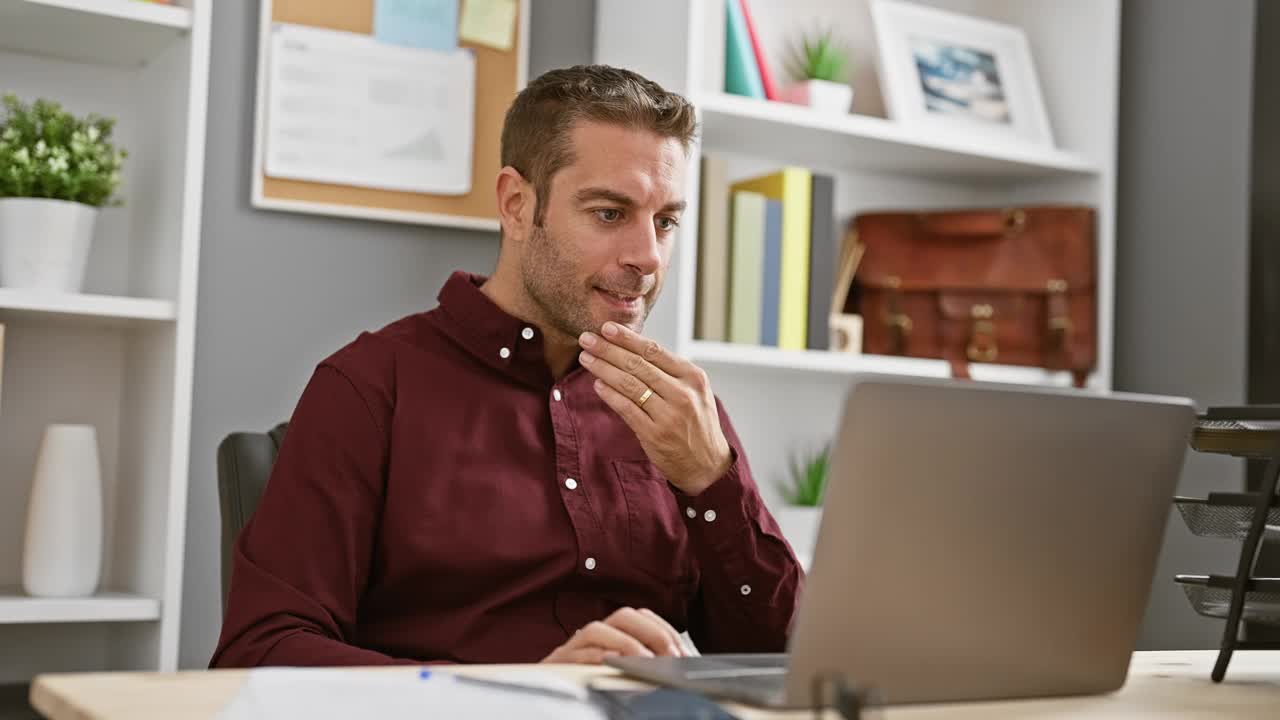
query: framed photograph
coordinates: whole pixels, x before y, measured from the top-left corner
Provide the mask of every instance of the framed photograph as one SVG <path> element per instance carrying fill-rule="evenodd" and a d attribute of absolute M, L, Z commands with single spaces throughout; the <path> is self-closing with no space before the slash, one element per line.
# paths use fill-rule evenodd
<path fill-rule="evenodd" d="M 880 82 L 890 120 L 936 132 L 975 134 L 994 139 L 1019 140 L 1052 147 L 1054 142 L 1026 35 L 1020 28 L 983 19 L 893 0 L 870 0 L 878 47 L 877 63 Z"/>

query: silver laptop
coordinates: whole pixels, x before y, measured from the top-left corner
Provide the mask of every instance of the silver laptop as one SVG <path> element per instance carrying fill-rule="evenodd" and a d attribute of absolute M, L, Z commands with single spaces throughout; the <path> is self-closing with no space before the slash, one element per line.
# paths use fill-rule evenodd
<path fill-rule="evenodd" d="M 1195 412 L 1189 399 L 931 380 L 862 376 L 854 378 L 834 443 L 823 520 L 786 655 L 609 659 L 609 664 L 642 679 L 766 707 L 808 707 L 815 674 L 835 672 L 855 686 L 871 687 L 888 704 L 1075 695 L 1109 692 L 1123 685 L 1142 619 Z"/>

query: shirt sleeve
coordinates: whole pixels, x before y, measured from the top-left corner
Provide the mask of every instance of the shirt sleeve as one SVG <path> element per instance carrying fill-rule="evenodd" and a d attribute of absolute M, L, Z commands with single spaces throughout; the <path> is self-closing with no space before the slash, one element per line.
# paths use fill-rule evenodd
<path fill-rule="evenodd" d="M 233 570 L 220 640 L 209 667 L 383 665 L 415 662 L 356 647 L 351 641 L 361 595 L 368 577 L 382 501 L 387 438 L 354 384 L 336 368 L 322 364 L 316 369 L 293 414 L 261 502 L 234 546 Z"/>
<path fill-rule="evenodd" d="M 782 652 L 786 649 L 791 623 L 805 576 L 794 554 L 760 496 L 739 439 L 725 411 L 717 399 L 721 424 L 732 451 L 732 463 L 726 474 L 696 497 L 677 492 L 678 500 L 684 511 L 691 545 L 702 578 L 689 618 L 689 634 L 701 651 L 713 653 L 746 652 Z"/>

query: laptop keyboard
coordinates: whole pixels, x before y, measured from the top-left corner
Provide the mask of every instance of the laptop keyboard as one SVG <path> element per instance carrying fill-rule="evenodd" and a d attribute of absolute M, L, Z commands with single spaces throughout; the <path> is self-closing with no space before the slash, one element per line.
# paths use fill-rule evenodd
<path fill-rule="evenodd" d="M 723 680 L 741 678 L 754 678 L 759 679 L 773 677 L 784 678 L 787 670 L 787 655 L 728 655 L 688 658 L 683 659 L 680 664 L 685 680 Z"/>

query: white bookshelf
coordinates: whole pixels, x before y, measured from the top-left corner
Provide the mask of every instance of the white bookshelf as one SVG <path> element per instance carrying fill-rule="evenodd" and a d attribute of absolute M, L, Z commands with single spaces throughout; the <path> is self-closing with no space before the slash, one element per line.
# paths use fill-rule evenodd
<path fill-rule="evenodd" d="M 734 366 L 771 371 L 790 371 L 839 375 L 867 373 L 943 378 L 950 377 L 950 366 L 943 360 L 809 350 L 805 351 L 695 340 L 685 345 L 687 357 L 700 365 L 713 366 Z M 1069 372 L 1054 372 L 1028 367 L 993 364 L 976 364 L 970 367 L 974 379 L 982 381 L 1060 386 L 1069 386 L 1073 380 Z"/>
<path fill-rule="evenodd" d="M 38 322 L 53 321 L 111 326 L 126 324 L 157 323 L 174 322 L 178 316 L 175 301 L 149 298 L 116 297 L 99 295 L 52 293 L 0 288 L 0 312 L 13 320 Z"/>
<path fill-rule="evenodd" d="M 192 29 L 193 14 L 190 8 L 154 4 L 128 0 L 0 0 L 0 47 L 10 50 L 80 62 L 130 66 L 139 66 L 158 56 Z"/>
<path fill-rule="evenodd" d="M 920 3 L 1020 26 L 1027 34 L 1056 141 L 1052 148 L 1017 142 L 976 141 L 963 135 L 920 131 L 886 118 L 876 73 L 874 28 L 867 0 L 751 0 L 755 23 L 776 80 L 785 81 L 782 59 L 796 31 L 828 26 L 853 49 L 855 114 L 825 115 L 797 106 L 723 93 L 724 3 L 693 0 L 597 0 L 596 61 L 631 68 L 692 99 L 700 111 L 701 137 L 691 156 L 685 188 L 692 218 L 698 213 L 699 161 L 704 152 L 726 157 L 731 179 L 766 173 L 792 163 L 835 177 L 837 222 L 841 228 L 858 212 L 873 210 L 1004 206 L 1067 202 L 1092 205 L 1098 212 L 1098 366 L 1089 379 L 1091 389 L 1111 389 L 1115 242 L 1116 134 L 1118 107 L 1120 0 L 924 0 Z M 941 378 L 950 374 L 945 361 L 779 349 L 701 341 L 694 337 L 698 222 L 686 220 L 667 278 L 667 291 L 649 320 L 648 333 L 706 368 L 742 439 L 767 502 L 780 502 L 774 485 L 786 472 L 790 452 L 824 443 L 833 433 L 845 390 L 858 371 Z M 1029 368 L 975 364 L 970 367 L 976 379 L 1050 385 L 1070 384 L 1068 375 Z"/>
<path fill-rule="evenodd" d="M 132 622 L 154 621 L 160 618 L 160 603 L 153 598 L 116 593 L 101 593 L 85 598 L 33 598 L 24 596 L 19 588 L 0 588 L 0 624 Z"/>
<path fill-rule="evenodd" d="M 940 136 L 906 128 L 882 118 L 850 114 L 842 116 L 816 113 L 799 106 L 777 102 L 764 102 L 739 96 L 713 92 L 702 95 L 699 104 L 704 139 L 702 145 L 705 152 L 737 152 L 750 147 L 752 153 L 781 163 L 824 166 L 833 164 L 844 169 L 960 180 L 1011 180 L 1094 175 L 1099 168 L 1086 157 L 1071 152 L 1028 145 L 993 145 L 968 138 Z"/>
<path fill-rule="evenodd" d="M 0 288 L 0 322 L 5 325 L 3 390 L 0 394 L 0 659 L 0 684 L 27 681 L 40 672 L 177 669 L 186 502 L 212 0 L 177 0 L 172 6 L 127 0 L 0 0 L 0 92 L 56 100 L 74 112 L 116 117 L 115 140 L 129 152 L 121 192 L 125 205 L 101 209 L 82 293 L 68 294 Z M 103 485 L 104 541 L 101 584 L 92 597 L 59 599 L 25 597 L 20 589 L 25 514 L 37 450 L 47 424 L 88 423 L 97 428 Z"/>

